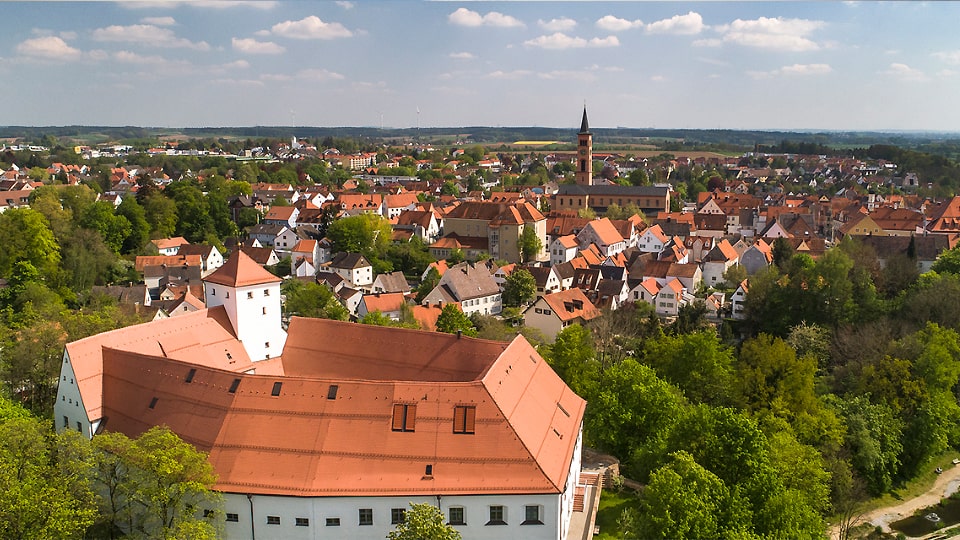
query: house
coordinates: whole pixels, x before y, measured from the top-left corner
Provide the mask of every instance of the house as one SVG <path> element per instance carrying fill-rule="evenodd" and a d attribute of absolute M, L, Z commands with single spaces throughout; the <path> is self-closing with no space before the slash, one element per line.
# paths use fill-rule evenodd
<path fill-rule="evenodd" d="M 550 265 L 555 266 L 567 262 L 577 256 L 579 248 L 577 237 L 571 234 L 571 235 L 560 236 L 555 238 L 550 245 L 549 249 L 550 253 Z"/>
<path fill-rule="evenodd" d="M 437 218 L 435 212 L 428 210 L 423 211 L 419 210 L 408 210 L 399 214 L 396 218 L 396 222 L 392 225 L 395 230 L 408 230 L 421 239 L 425 244 L 433 244 L 438 238 L 441 231 L 441 223 Z"/>
<path fill-rule="evenodd" d="M 221 267 L 224 263 L 224 258 L 218 249 L 212 245 L 196 244 L 182 244 L 177 254 L 183 256 L 199 255 L 201 262 L 201 269 L 204 276 Z"/>
<path fill-rule="evenodd" d="M 598 284 L 595 296 L 594 305 L 601 309 L 615 310 L 628 301 L 630 290 L 625 280 L 613 279 L 601 279 Z"/>
<path fill-rule="evenodd" d="M 764 268 L 767 268 L 773 261 L 772 247 L 761 238 L 757 238 L 755 242 L 740 255 L 739 264 L 744 267 L 749 275 L 752 275 Z"/>
<path fill-rule="evenodd" d="M 656 297 L 655 311 L 658 315 L 666 317 L 673 317 L 677 315 L 681 306 L 692 301 L 693 297 L 687 293 L 681 282 L 677 279 L 672 279 L 661 288 Z"/>
<path fill-rule="evenodd" d="M 371 263 L 362 255 L 358 253 L 350 253 L 342 252 L 335 255 L 330 262 L 326 266 L 327 269 L 336 273 L 355 287 L 362 288 L 373 284 L 373 271 Z"/>
<path fill-rule="evenodd" d="M 465 262 L 450 267 L 443 275 L 435 288 L 425 296 L 421 303 L 425 305 L 456 302 L 460 304 L 463 312 L 468 316 L 477 313 L 484 315 L 494 315 L 501 312 L 502 306 L 500 289 L 486 266 Z"/>
<path fill-rule="evenodd" d="M 190 243 L 185 238 L 181 237 L 174 237 L 170 238 L 164 238 L 151 240 L 151 243 L 157 248 L 159 255 L 171 256 L 177 254 L 181 245 Z"/>
<path fill-rule="evenodd" d="M 644 302 L 653 305 L 655 304 L 657 293 L 658 295 L 660 288 L 657 278 L 649 277 L 637 284 L 634 288 L 630 290 L 628 297 L 630 301 L 637 302 Z"/>
<path fill-rule="evenodd" d="M 404 294 L 399 292 L 381 293 L 377 292 L 363 295 L 357 308 L 356 316 L 361 319 L 368 314 L 376 311 L 393 320 L 400 320 L 401 309 L 406 301 Z"/>
<path fill-rule="evenodd" d="M 731 298 L 730 302 L 731 308 L 731 316 L 733 319 L 740 320 L 745 319 L 746 315 L 745 309 L 746 297 L 749 291 L 749 285 L 748 280 L 743 280 L 738 286 Z"/>
<path fill-rule="evenodd" d="M 293 247 L 290 254 L 291 262 L 291 273 L 296 276 L 312 276 L 316 274 L 316 268 L 320 263 L 320 256 L 319 241 L 311 239 L 300 239 Z"/>
<path fill-rule="evenodd" d="M 235 265 L 239 252 L 210 277 L 220 303 L 196 312 L 95 335 L 65 346 L 55 409 L 58 429 L 76 429 L 89 438 L 105 429 L 136 437 L 154 425 L 165 425 L 206 454 L 217 476 L 215 488 L 223 494 L 226 538 L 320 538 L 328 527 L 337 527 L 335 537 L 349 539 L 384 538 L 411 502 L 436 504 L 465 537 L 487 539 L 521 536 L 533 540 L 567 540 L 580 475 L 584 401 L 571 391 L 523 337 L 504 343 L 448 334 L 294 317 L 283 336 L 279 316 L 279 284 L 252 262 Z M 228 276 L 222 268 L 236 269 Z"/>
<path fill-rule="evenodd" d="M 663 231 L 660 224 L 649 227 L 641 233 L 637 243 L 638 249 L 642 252 L 659 254 L 664 248 L 670 239 Z"/>
<path fill-rule="evenodd" d="M 596 309 L 581 289 L 573 288 L 567 290 L 544 295 L 540 297 L 523 312 L 525 326 L 539 329 L 548 340 L 553 341 L 558 333 L 564 328 L 572 324 L 578 324 L 582 325 L 600 315 L 600 311 Z"/>
<path fill-rule="evenodd" d="M 239 250 L 249 257 L 260 266 L 274 266 L 280 263 L 280 258 L 272 247 L 257 247 L 244 245 L 239 248 Z"/>
<path fill-rule="evenodd" d="M 396 292 L 405 294 L 410 292 L 411 288 L 404 275 L 400 270 L 395 272 L 377 275 L 373 283 L 371 288 L 374 293 L 392 293 Z"/>
<path fill-rule="evenodd" d="M 263 217 L 263 223 L 270 225 L 280 225 L 288 227 L 292 229 L 296 227 L 298 218 L 301 210 L 295 206 L 272 206 Z"/>
<path fill-rule="evenodd" d="M 148 291 L 152 298 L 159 299 L 161 292 L 171 284 L 184 285 L 188 286 L 193 285 L 202 286 L 201 282 L 202 274 L 201 268 L 199 264 L 195 265 L 181 264 L 183 265 L 157 265 L 145 266 L 143 270 L 144 274 L 144 282 Z"/>
<path fill-rule="evenodd" d="M 556 273 L 554 267 L 523 267 L 523 269 L 528 271 L 534 278 L 538 295 L 549 294 L 557 292 L 561 290 L 561 281 L 559 277 Z"/>
<path fill-rule="evenodd" d="M 588 222 L 577 236 L 578 244 L 582 249 L 592 244 L 596 245 L 603 256 L 611 256 L 621 252 L 628 246 L 625 239 L 609 219 L 603 218 Z"/>
<path fill-rule="evenodd" d="M 726 271 L 732 266 L 736 265 L 739 259 L 739 256 L 734 248 L 726 239 L 722 239 L 717 244 L 704 258 L 702 263 L 703 279 L 707 286 L 714 287 L 724 282 L 723 276 Z"/>
<path fill-rule="evenodd" d="M 540 211 L 529 202 L 518 202 L 513 204 L 485 201 L 465 201 L 445 214 L 443 224 L 445 235 L 438 243 L 449 237 L 454 236 L 462 242 L 464 238 L 485 238 L 487 246 L 486 250 L 492 258 L 505 260 L 509 262 L 522 262 L 522 251 L 521 238 L 527 228 L 531 229 L 540 242 L 540 250 L 534 255 L 533 260 L 544 261 L 548 260 L 546 232 L 546 219 Z M 473 259 L 468 254 L 467 259 Z"/>
<path fill-rule="evenodd" d="M 280 235 L 290 230 L 289 226 L 272 224 L 260 223 L 250 228 L 248 231 L 249 238 L 258 241 L 261 245 L 266 246 L 273 247 L 277 245 L 277 240 Z"/>

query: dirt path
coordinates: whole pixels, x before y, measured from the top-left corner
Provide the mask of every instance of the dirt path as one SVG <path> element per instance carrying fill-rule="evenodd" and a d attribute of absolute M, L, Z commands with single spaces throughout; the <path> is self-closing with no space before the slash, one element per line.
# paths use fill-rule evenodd
<path fill-rule="evenodd" d="M 912 515 L 917 510 L 937 504 L 941 499 L 946 497 L 960 489 L 960 464 L 945 469 L 937 478 L 933 486 L 925 493 L 912 499 L 904 501 L 894 505 L 876 509 L 866 513 L 857 524 L 869 522 L 875 526 L 881 526 L 885 532 L 891 532 L 889 524 Z M 837 527 L 832 527 L 830 531 L 830 537 L 835 540 L 838 536 Z"/>

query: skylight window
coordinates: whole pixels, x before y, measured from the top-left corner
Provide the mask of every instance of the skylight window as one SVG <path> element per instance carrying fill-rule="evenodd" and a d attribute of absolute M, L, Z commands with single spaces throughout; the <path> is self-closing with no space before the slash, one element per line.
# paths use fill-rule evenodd
<path fill-rule="evenodd" d="M 185 379 L 186 384 L 187 383 L 191 383 L 196 373 L 196 369 L 195 368 L 191 368 L 188 373 Z"/>
<path fill-rule="evenodd" d="M 279 396 L 281 391 L 282 386 L 282 382 L 275 382 L 272 389 L 271 395 L 274 396 Z"/>
<path fill-rule="evenodd" d="M 232 381 L 232 382 L 229 388 L 229 392 L 232 393 L 236 393 L 237 390 L 241 381 L 241 379 L 237 378 Z"/>
<path fill-rule="evenodd" d="M 330 385 L 329 389 L 328 390 L 327 398 L 328 400 L 332 400 L 336 399 L 338 390 L 338 385 Z"/>

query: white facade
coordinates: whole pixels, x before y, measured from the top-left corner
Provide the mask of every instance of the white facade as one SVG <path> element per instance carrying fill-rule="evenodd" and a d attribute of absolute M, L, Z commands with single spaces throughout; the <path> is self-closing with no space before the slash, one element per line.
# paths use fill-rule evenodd
<path fill-rule="evenodd" d="M 461 301 L 461 310 L 468 316 L 477 313 L 484 315 L 499 314 L 502 310 L 501 294 L 498 293 L 464 300 Z"/>
<path fill-rule="evenodd" d="M 464 525 L 453 525 L 466 540 L 567 540 L 573 510 L 574 494 L 579 478 L 582 450 L 582 429 L 574 450 L 564 492 L 560 494 L 500 495 L 467 495 L 351 497 L 294 497 L 224 493 L 224 506 L 228 519 L 225 525 L 225 538 L 232 540 L 319 540 L 323 539 L 364 540 L 384 538 L 396 525 L 390 521 L 395 509 L 409 510 L 410 503 L 426 503 L 439 506 L 447 521 L 451 518 L 450 508 L 462 509 Z M 502 507 L 504 525 L 490 524 L 491 507 Z M 525 523 L 527 506 L 536 507 L 540 523 Z M 373 523 L 361 526 L 361 509 L 370 511 Z"/>
<path fill-rule="evenodd" d="M 242 340 L 244 347 L 252 361 L 267 359 L 281 354 L 287 335 L 277 323 L 281 315 L 280 282 L 245 286 L 235 288 L 210 282 L 205 282 L 205 303 L 208 308 L 224 305 L 237 336 L 252 336 Z"/>
<path fill-rule="evenodd" d="M 76 379 L 68 353 L 64 350 L 61 366 L 60 379 L 58 387 L 58 395 L 60 399 L 56 401 L 54 409 L 54 424 L 57 429 L 75 429 L 87 437 L 91 437 L 96 430 L 96 425 L 92 426 L 87 416 L 87 411 L 83 403 Z"/>

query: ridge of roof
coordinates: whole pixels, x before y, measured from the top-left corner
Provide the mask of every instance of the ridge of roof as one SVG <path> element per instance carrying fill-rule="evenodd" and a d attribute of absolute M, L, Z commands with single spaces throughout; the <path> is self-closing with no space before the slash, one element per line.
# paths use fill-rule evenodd
<path fill-rule="evenodd" d="M 231 287 L 240 287 L 272 283 L 278 283 L 283 280 L 267 271 L 241 250 L 236 250 L 221 267 L 206 277 L 204 281 Z"/>

